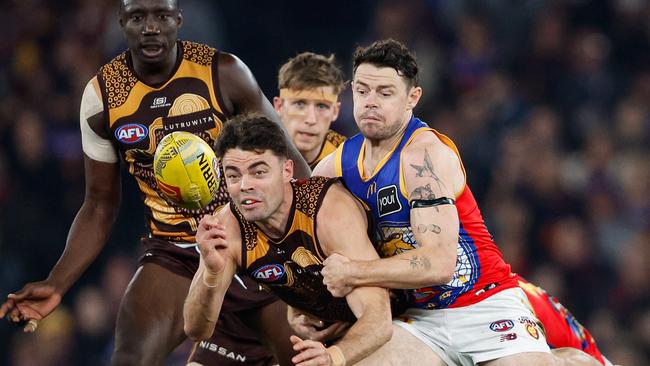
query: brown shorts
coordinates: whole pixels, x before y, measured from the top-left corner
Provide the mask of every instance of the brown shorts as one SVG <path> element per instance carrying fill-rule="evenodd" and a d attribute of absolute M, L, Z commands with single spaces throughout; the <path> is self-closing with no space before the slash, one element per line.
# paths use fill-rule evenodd
<path fill-rule="evenodd" d="M 194 362 L 206 366 L 240 366 L 244 365 L 261 366 L 267 366 L 276 365 L 277 363 L 269 350 L 261 344 L 254 334 L 242 321 L 235 313 L 226 312 L 222 312 L 218 322 L 215 328 L 215 332 L 210 339 L 195 344 L 188 362 Z"/>
<path fill-rule="evenodd" d="M 279 300 L 276 296 L 261 290 L 256 282 L 247 276 L 240 275 L 232 281 L 226 295 L 215 333 L 210 340 L 196 344 L 189 361 L 197 362 L 204 365 L 249 365 L 264 366 L 276 364 L 267 348 L 262 345 L 254 331 L 247 327 L 240 318 L 239 312 L 259 308 Z M 199 254 L 195 247 L 183 248 L 163 240 L 145 237 L 141 241 L 146 249 L 138 264 L 155 263 L 178 275 L 191 279 L 198 268 L 199 260 Z"/>

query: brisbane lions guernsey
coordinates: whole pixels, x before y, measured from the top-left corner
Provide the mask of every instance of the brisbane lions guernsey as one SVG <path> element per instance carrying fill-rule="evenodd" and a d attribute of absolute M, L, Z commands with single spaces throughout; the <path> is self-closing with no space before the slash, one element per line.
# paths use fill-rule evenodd
<path fill-rule="evenodd" d="M 371 212 L 377 228 L 376 239 L 377 249 L 381 257 L 393 256 L 417 247 L 410 223 L 410 207 L 407 193 L 404 184 L 403 169 L 400 158 L 402 150 L 420 133 L 432 133 L 458 155 L 457 149 L 450 139 L 434 130 L 414 116 L 409 122 L 403 137 L 391 153 L 385 157 L 376 169 L 376 174 L 366 177 L 363 173 L 364 136 L 358 134 L 344 142 L 335 152 L 335 164 L 336 174 L 342 178 L 347 188 L 356 196 L 365 203 Z M 426 287 L 407 291 L 409 304 L 415 308 L 431 309 L 466 306 L 477 302 L 499 291 L 516 286 L 516 281 L 486 227 L 476 202 L 468 186 L 466 184 L 459 196 L 455 197 L 460 224 L 457 251 L 456 268 L 452 279 L 448 284 Z"/>
<path fill-rule="evenodd" d="M 129 52 L 124 52 L 102 67 L 86 88 L 82 102 L 82 136 L 100 136 L 90 141 L 84 138 L 84 152 L 93 159 L 106 162 L 116 162 L 118 154 L 126 163 L 130 174 L 135 178 L 143 198 L 148 229 L 154 237 L 175 242 L 193 242 L 199 219 L 203 213 L 211 213 L 219 206 L 228 202 L 228 195 L 222 178 L 216 199 L 203 210 L 192 210 L 176 207 L 164 198 L 156 183 L 153 168 L 153 156 L 158 144 L 164 136 L 174 131 L 186 131 L 196 134 L 212 145 L 220 132 L 226 117 L 219 90 L 217 69 L 218 51 L 205 45 L 185 41 L 177 43 L 178 57 L 171 78 L 157 86 L 143 83 L 134 72 Z M 103 111 L 104 121 L 99 128 L 89 120 L 85 124 L 83 118 L 92 116 L 95 111 Z"/>
<path fill-rule="evenodd" d="M 326 321 L 356 321 L 355 317 L 344 298 L 334 298 L 323 283 L 323 278 L 320 272 L 323 267 L 322 263 L 326 257 L 319 243 L 316 231 L 317 222 L 316 218 L 323 199 L 329 187 L 339 181 L 338 178 L 313 177 L 305 180 L 295 180 L 291 183 L 293 190 L 293 200 L 285 232 L 280 238 L 272 238 L 267 235 L 254 224 L 246 221 L 240 211 L 231 203 L 231 210 L 240 223 L 242 247 L 242 269 L 250 276 L 269 289 L 286 303 Z"/>

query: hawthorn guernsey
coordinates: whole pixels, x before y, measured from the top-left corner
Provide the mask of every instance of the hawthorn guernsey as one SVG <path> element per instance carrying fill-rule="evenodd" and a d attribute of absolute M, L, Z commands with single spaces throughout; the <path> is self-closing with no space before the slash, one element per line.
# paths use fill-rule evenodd
<path fill-rule="evenodd" d="M 167 135 L 162 139 L 157 148 L 154 157 L 154 170 L 157 184 L 163 195 L 173 203 L 182 207 L 193 209 L 201 209 L 212 201 L 219 186 L 219 175 L 218 162 L 213 150 L 205 141 L 191 133 L 178 131 Z"/>

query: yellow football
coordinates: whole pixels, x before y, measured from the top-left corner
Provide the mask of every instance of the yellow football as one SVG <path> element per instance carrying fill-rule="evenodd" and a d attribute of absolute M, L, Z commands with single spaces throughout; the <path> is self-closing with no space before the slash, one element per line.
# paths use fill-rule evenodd
<path fill-rule="evenodd" d="M 218 165 L 218 161 L 213 149 L 200 137 L 188 132 L 177 131 L 167 135 L 160 141 L 155 152 L 153 164 L 157 185 L 163 195 L 177 205 L 189 209 L 199 209 L 203 208 L 213 201 L 219 186 L 220 176 Z"/>

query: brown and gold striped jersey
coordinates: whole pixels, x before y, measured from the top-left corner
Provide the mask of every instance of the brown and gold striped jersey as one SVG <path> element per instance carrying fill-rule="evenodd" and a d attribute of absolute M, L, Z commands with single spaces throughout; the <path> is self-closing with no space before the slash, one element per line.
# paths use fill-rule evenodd
<path fill-rule="evenodd" d="M 126 163 L 129 171 L 135 178 L 143 197 L 148 228 L 154 237 L 177 242 L 193 242 L 201 213 L 213 212 L 217 207 L 229 202 L 225 184 L 221 181 L 217 198 L 203 210 L 190 210 L 176 207 L 164 199 L 156 184 L 152 166 L 154 153 L 158 144 L 165 135 L 174 131 L 186 131 L 196 134 L 212 145 L 220 132 L 227 113 L 224 109 L 219 92 L 217 67 L 218 51 L 205 45 L 184 41 L 178 42 L 179 56 L 171 78 L 160 85 L 148 85 L 139 80 L 133 69 L 128 51 L 119 55 L 100 69 L 97 78 L 104 107 L 106 133 L 110 136 L 119 154 Z"/>
<path fill-rule="evenodd" d="M 318 163 L 328 155 L 336 150 L 339 145 L 345 141 L 346 137 L 333 130 L 329 130 L 323 142 L 320 153 L 317 158 L 313 161 L 309 163 L 310 168 L 314 169 Z"/>
<path fill-rule="evenodd" d="M 344 298 L 334 298 L 323 283 L 323 278 L 320 272 L 323 267 L 322 263 L 326 257 L 321 247 L 316 234 L 317 214 L 327 190 L 339 180 L 335 178 L 313 177 L 305 180 L 295 180 L 291 183 L 294 195 L 286 230 L 282 238 L 272 238 L 267 235 L 254 224 L 246 221 L 240 211 L 231 203 L 231 210 L 239 222 L 242 242 L 242 267 L 245 272 L 269 289 L 288 304 L 327 321 L 356 321 L 355 317 Z"/>

